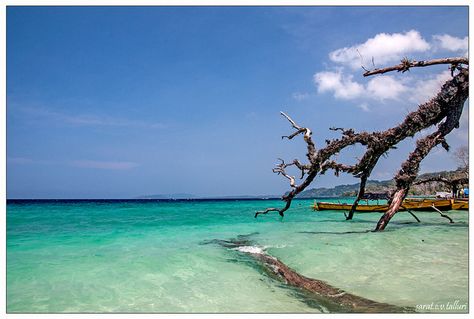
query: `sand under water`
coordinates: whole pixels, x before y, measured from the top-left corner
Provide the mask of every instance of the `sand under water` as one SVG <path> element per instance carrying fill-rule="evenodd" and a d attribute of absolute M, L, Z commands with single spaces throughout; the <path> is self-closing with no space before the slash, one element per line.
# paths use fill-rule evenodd
<path fill-rule="evenodd" d="M 468 294 L 468 213 L 464 211 L 450 211 L 454 224 L 432 212 L 416 212 L 421 224 L 406 212 L 397 214 L 384 232 L 372 233 L 380 214 L 356 214 L 353 221 L 346 221 L 340 212 L 312 212 L 310 200 L 296 200 L 282 221 L 275 213 L 253 218 L 256 210 L 282 204 L 276 200 L 238 200 L 232 201 L 55 201 L 42 202 L 9 201 L 7 205 L 7 312 L 142 312 L 149 313 L 204 312 L 245 313 L 276 312 L 280 313 L 327 312 L 323 304 L 299 290 L 269 276 L 249 258 L 248 254 L 264 252 L 275 257 L 302 275 L 320 280 L 358 296 L 402 307 L 412 307 L 421 312 L 467 312 Z M 227 240 L 245 237 L 245 245 L 231 248 L 216 244 L 216 240 Z"/>

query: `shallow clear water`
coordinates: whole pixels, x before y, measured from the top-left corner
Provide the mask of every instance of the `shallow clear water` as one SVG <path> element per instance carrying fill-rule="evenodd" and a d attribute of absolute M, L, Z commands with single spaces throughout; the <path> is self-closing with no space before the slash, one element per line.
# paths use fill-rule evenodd
<path fill-rule="evenodd" d="M 447 220 L 432 212 L 416 212 L 422 222 L 418 223 L 407 213 L 398 213 L 383 233 L 364 232 L 375 227 L 379 214 L 358 214 L 353 221 L 346 221 L 340 212 L 313 212 L 309 207 L 313 201 L 303 200 L 295 201 L 283 220 L 273 213 L 253 219 L 255 210 L 282 204 L 278 200 L 263 201 L 145 202 L 85 202 L 7 203 L 7 312 L 320 312 L 323 308 L 294 289 L 268 277 L 243 254 L 209 242 L 214 239 L 228 239 L 247 234 L 250 241 L 304 275 L 321 280 L 352 293 L 381 302 L 414 307 L 425 304 L 445 305 L 450 304 L 465 305 L 468 301 L 468 214 L 465 210 L 448 212 L 456 223 L 450 225 Z M 450 312 L 465 312 L 467 309 L 451 309 Z"/>

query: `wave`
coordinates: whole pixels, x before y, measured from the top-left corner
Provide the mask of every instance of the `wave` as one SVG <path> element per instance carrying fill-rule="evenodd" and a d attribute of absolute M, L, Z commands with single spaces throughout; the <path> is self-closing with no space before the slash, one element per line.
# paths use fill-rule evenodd
<path fill-rule="evenodd" d="M 232 249 L 235 250 L 246 253 L 255 254 L 263 254 L 265 253 L 263 249 L 261 247 L 255 246 L 240 246 Z"/>

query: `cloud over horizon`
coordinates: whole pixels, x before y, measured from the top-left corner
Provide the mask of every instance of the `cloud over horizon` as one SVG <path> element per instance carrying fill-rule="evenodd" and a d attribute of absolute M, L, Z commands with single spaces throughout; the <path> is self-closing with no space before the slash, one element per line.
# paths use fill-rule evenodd
<path fill-rule="evenodd" d="M 70 114 L 56 111 L 40 107 L 19 107 L 18 110 L 29 115 L 33 118 L 51 120 L 59 123 L 77 126 L 95 126 L 118 127 L 129 127 L 153 129 L 159 129 L 166 128 L 165 124 L 158 122 L 147 122 L 140 120 L 134 120 L 105 115 L 87 114 Z"/>
<path fill-rule="evenodd" d="M 442 34 L 444 35 L 434 35 L 433 38 L 437 46 L 442 49 L 450 51 L 461 51 L 465 52 L 465 55 L 467 55 L 468 45 L 468 38 L 467 36 L 461 39 L 447 34 Z"/>
<path fill-rule="evenodd" d="M 360 97 L 364 93 L 364 89 L 363 85 L 353 81 L 353 75 L 344 75 L 341 69 L 335 72 L 325 71 L 316 73 L 313 78 L 316 85 L 319 93 L 330 92 L 334 93 L 335 98 L 346 99 L 352 99 Z"/>
<path fill-rule="evenodd" d="M 380 33 L 369 39 L 364 43 L 338 49 L 329 53 L 329 57 L 331 61 L 348 66 L 355 70 L 367 65 L 372 59 L 375 63 L 383 65 L 387 63 L 399 60 L 405 55 L 417 52 L 423 52 L 428 50 L 432 47 L 415 29 L 404 33 L 396 33 L 390 34 L 384 33 Z"/>
<path fill-rule="evenodd" d="M 86 160 L 59 161 L 48 160 L 34 159 L 27 157 L 7 157 L 7 163 L 14 165 L 65 165 L 73 167 L 84 168 L 100 169 L 115 170 L 125 170 L 134 168 L 140 166 L 140 164 L 135 162 L 127 161 L 108 161 Z"/>
<path fill-rule="evenodd" d="M 117 170 L 125 170 L 134 168 L 138 166 L 139 166 L 139 164 L 134 162 L 122 161 L 106 161 L 84 160 L 76 160 L 76 161 L 69 162 L 71 166 L 82 168 L 102 169 Z"/>
<path fill-rule="evenodd" d="M 419 53 L 427 54 L 441 50 L 467 54 L 468 44 L 468 37 L 458 38 L 447 34 L 433 35 L 433 42 L 427 42 L 417 30 L 411 30 L 404 33 L 380 33 L 362 43 L 335 50 L 329 53 L 329 60 L 335 63 L 330 69 L 314 73 L 313 80 L 319 93 L 332 93 L 335 99 L 350 100 L 359 100 L 357 105 L 364 111 L 370 111 L 367 103 L 360 104 L 360 100 L 369 101 L 406 100 L 410 102 L 419 103 L 425 102 L 435 95 L 443 83 L 449 79 L 450 71 L 445 71 L 435 75 L 431 74 L 415 78 L 411 76 L 400 78 L 395 75 L 379 75 L 360 83 L 356 80 L 356 76 L 360 76 L 360 72 L 356 73 L 355 70 L 360 70 L 362 66 L 367 66 L 371 60 L 380 65 L 386 66 L 390 63 L 396 64 L 408 54 Z M 360 105 L 364 105 L 363 109 Z"/>

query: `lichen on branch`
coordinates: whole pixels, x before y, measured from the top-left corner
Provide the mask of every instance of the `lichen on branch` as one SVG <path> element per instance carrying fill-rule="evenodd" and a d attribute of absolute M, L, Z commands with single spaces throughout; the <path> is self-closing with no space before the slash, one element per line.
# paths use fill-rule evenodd
<path fill-rule="evenodd" d="M 307 146 L 307 165 L 296 159 L 289 163 L 282 161 L 273 171 L 285 177 L 290 180 L 291 191 L 281 198 L 285 203 L 284 208 L 269 208 L 265 210 L 256 212 L 255 216 L 275 211 L 283 217 L 285 211 L 290 208 L 292 200 L 301 192 L 308 187 L 317 176 L 323 174 L 328 170 L 333 170 L 337 176 L 341 172 L 348 173 L 361 180 L 359 192 L 347 219 L 351 219 L 358 203 L 365 191 L 365 183 L 381 157 L 385 155 L 398 144 L 405 139 L 427 128 L 438 125 L 436 132 L 418 140 L 415 149 L 404 163 L 395 178 L 397 188 L 392 194 L 388 211 L 383 215 L 378 224 L 376 230 L 383 230 L 390 219 L 398 210 L 410 187 L 418 173 L 420 163 L 430 152 L 434 147 L 441 144 L 445 149 L 450 149 L 444 137 L 458 127 L 464 104 L 468 97 L 469 77 L 468 58 L 449 58 L 424 61 L 410 61 L 406 58 L 398 65 L 382 69 L 376 69 L 363 74 L 367 76 L 394 71 L 404 72 L 413 67 L 422 67 L 439 64 L 451 64 L 452 78 L 445 83 L 437 95 L 427 102 L 419 105 L 418 109 L 408 114 L 402 123 L 385 131 L 365 132 L 356 132 L 352 129 L 331 128 L 335 131 L 341 131 L 342 136 L 338 139 L 326 140 L 326 145 L 318 150 L 312 139 L 312 131 L 308 128 L 300 126 L 289 116 L 281 111 L 281 115 L 287 119 L 295 131 L 290 135 L 281 137 L 291 140 L 302 133 Z M 365 147 L 365 152 L 358 162 L 352 165 L 338 163 L 333 157 L 344 149 L 355 144 L 359 144 Z M 289 166 L 294 166 L 301 171 L 301 183 L 297 184 L 295 177 L 288 174 L 285 169 Z"/>

